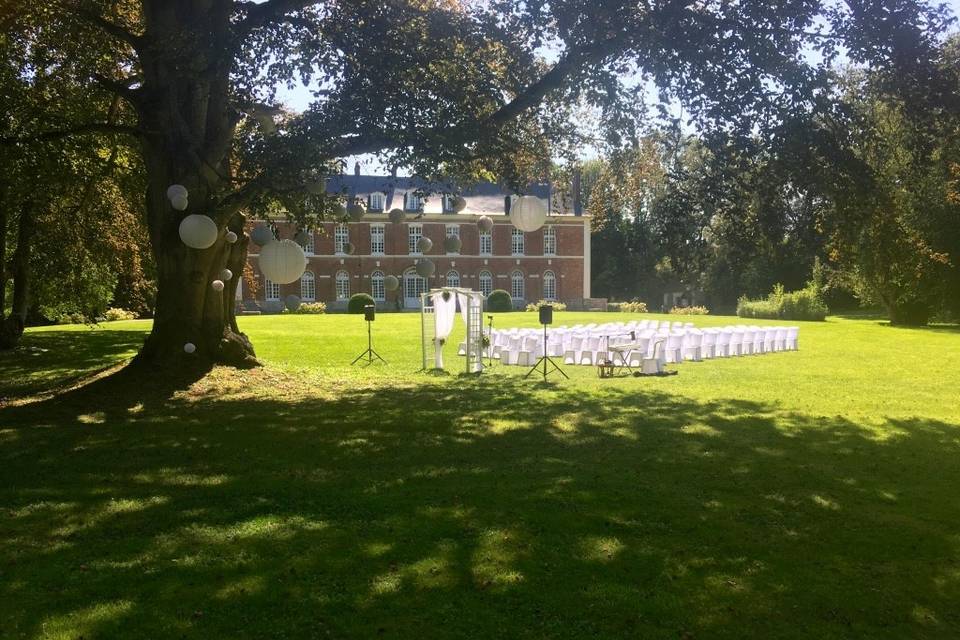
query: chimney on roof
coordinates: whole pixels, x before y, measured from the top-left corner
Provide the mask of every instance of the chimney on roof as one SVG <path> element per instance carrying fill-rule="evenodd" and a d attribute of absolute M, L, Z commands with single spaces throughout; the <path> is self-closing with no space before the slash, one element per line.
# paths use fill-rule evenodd
<path fill-rule="evenodd" d="M 355 163 L 354 170 L 354 175 L 356 176 L 360 176 L 360 165 L 359 161 Z"/>
<path fill-rule="evenodd" d="M 581 170 L 579 166 L 576 166 L 573 171 L 571 183 L 571 187 L 573 203 L 574 215 L 578 216 L 582 216 L 581 185 Z"/>

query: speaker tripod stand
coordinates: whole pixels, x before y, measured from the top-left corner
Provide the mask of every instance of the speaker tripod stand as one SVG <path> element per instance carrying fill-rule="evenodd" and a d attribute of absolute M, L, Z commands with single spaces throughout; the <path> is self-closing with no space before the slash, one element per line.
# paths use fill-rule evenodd
<path fill-rule="evenodd" d="M 527 378 L 535 372 L 542 374 L 544 382 L 546 382 L 548 375 L 553 372 L 559 372 L 564 378 L 569 379 L 569 377 L 555 361 L 548 355 L 547 336 L 547 326 L 545 323 L 543 326 L 544 337 L 543 342 L 543 355 L 524 377 Z"/>
<path fill-rule="evenodd" d="M 384 364 L 388 363 L 372 348 L 372 342 L 371 321 L 367 319 L 368 333 L 368 345 L 367 349 L 355 358 L 351 363 L 351 366 L 363 361 L 365 366 L 368 366 L 376 360 L 378 360 Z"/>

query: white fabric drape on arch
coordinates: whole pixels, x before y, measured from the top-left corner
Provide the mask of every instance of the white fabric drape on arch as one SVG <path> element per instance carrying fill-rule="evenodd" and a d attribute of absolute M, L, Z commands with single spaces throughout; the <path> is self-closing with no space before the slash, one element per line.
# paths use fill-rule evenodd
<path fill-rule="evenodd" d="M 446 339 L 451 333 L 456 314 L 457 296 L 449 293 L 444 300 L 444 292 L 437 292 L 431 296 L 434 309 L 435 331 L 435 366 L 438 370 L 443 368 L 441 341 Z"/>

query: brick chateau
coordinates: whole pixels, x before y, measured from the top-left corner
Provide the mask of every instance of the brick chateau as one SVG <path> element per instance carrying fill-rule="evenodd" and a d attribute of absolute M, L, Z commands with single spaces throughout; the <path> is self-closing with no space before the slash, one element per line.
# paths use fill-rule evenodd
<path fill-rule="evenodd" d="M 496 288 L 510 292 L 515 308 L 540 299 L 558 300 L 578 309 L 590 295 L 590 220 L 581 213 L 577 202 L 565 208 L 548 185 L 534 185 L 527 192 L 547 202 L 549 220 L 538 232 L 522 233 L 511 224 L 508 213 L 512 195 L 494 183 L 479 183 L 461 191 L 409 177 L 360 175 L 356 173 L 328 179 L 327 191 L 360 200 L 367 209 L 362 221 L 324 224 L 311 232 L 304 248 L 309 262 L 301 280 L 284 286 L 266 280 L 258 268 L 259 247 L 251 243 L 248 260 L 257 279 L 257 304 L 265 310 L 279 310 L 285 297 L 293 293 L 305 301 L 323 301 L 332 311 L 344 307 L 350 296 L 361 291 L 370 294 L 382 309 L 419 309 L 421 292 L 443 285 L 470 288 L 488 294 Z M 437 268 L 429 280 L 416 274 L 416 263 L 427 257 Z M 275 221 L 278 239 L 293 238 L 297 230 L 294 224 Z M 450 236 L 458 236 L 462 245 L 457 253 L 446 252 L 443 241 Z M 491 233 L 483 233 L 476 222 L 485 214 L 495 222 Z M 399 290 L 386 292 L 383 278 L 392 274 L 400 280 Z M 405 211 L 404 222 L 391 222 L 387 213 L 396 207 Z M 420 237 L 429 237 L 433 247 L 424 254 L 417 249 Z M 455 197 L 462 196 L 467 204 L 459 213 L 454 210 Z M 238 299 L 249 300 L 240 283 Z M 434 194 L 424 198 L 417 195 L 424 192 Z"/>

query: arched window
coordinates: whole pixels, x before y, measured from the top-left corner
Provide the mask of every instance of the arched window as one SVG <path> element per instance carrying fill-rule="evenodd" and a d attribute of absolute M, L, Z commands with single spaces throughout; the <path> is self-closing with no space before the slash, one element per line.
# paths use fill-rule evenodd
<path fill-rule="evenodd" d="M 266 278 L 264 279 L 265 299 L 270 301 L 280 300 L 280 285 Z"/>
<path fill-rule="evenodd" d="M 372 273 L 371 278 L 371 294 L 374 300 L 379 301 L 384 301 L 386 298 L 384 280 L 385 276 L 383 271 L 377 270 Z"/>
<path fill-rule="evenodd" d="M 451 287 L 460 287 L 460 274 L 456 270 L 452 270 L 447 272 L 446 277 L 446 286 Z"/>
<path fill-rule="evenodd" d="M 349 299 L 350 295 L 350 275 L 345 271 L 342 270 L 337 272 L 335 277 L 336 297 L 339 300 Z"/>
<path fill-rule="evenodd" d="M 517 301 L 521 301 L 525 299 L 525 285 L 524 276 L 521 271 L 517 270 L 511 274 L 511 297 Z"/>
<path fill-rule="evenodd" d="M 479 275 L 479 291 L 485 296 L 489 296 L 493 289 L 493 281 L 492 274 L 488 271 L 481 271 Z"/>
<path fill-rule="evenodd" d="M 316 294 L 315 277 L 313 273 L 309 271 L 305 271 L 300 280 L 300 297 L 302 301 L 312 302 L 316 300 Z"/>
<path fill-rule="evenodd" d="M 542 295 L 543 299 L 551 301 L 556 300 L 556 277 L 553 271 L 546 271 L 543 275 L 543 288 Z"/>

